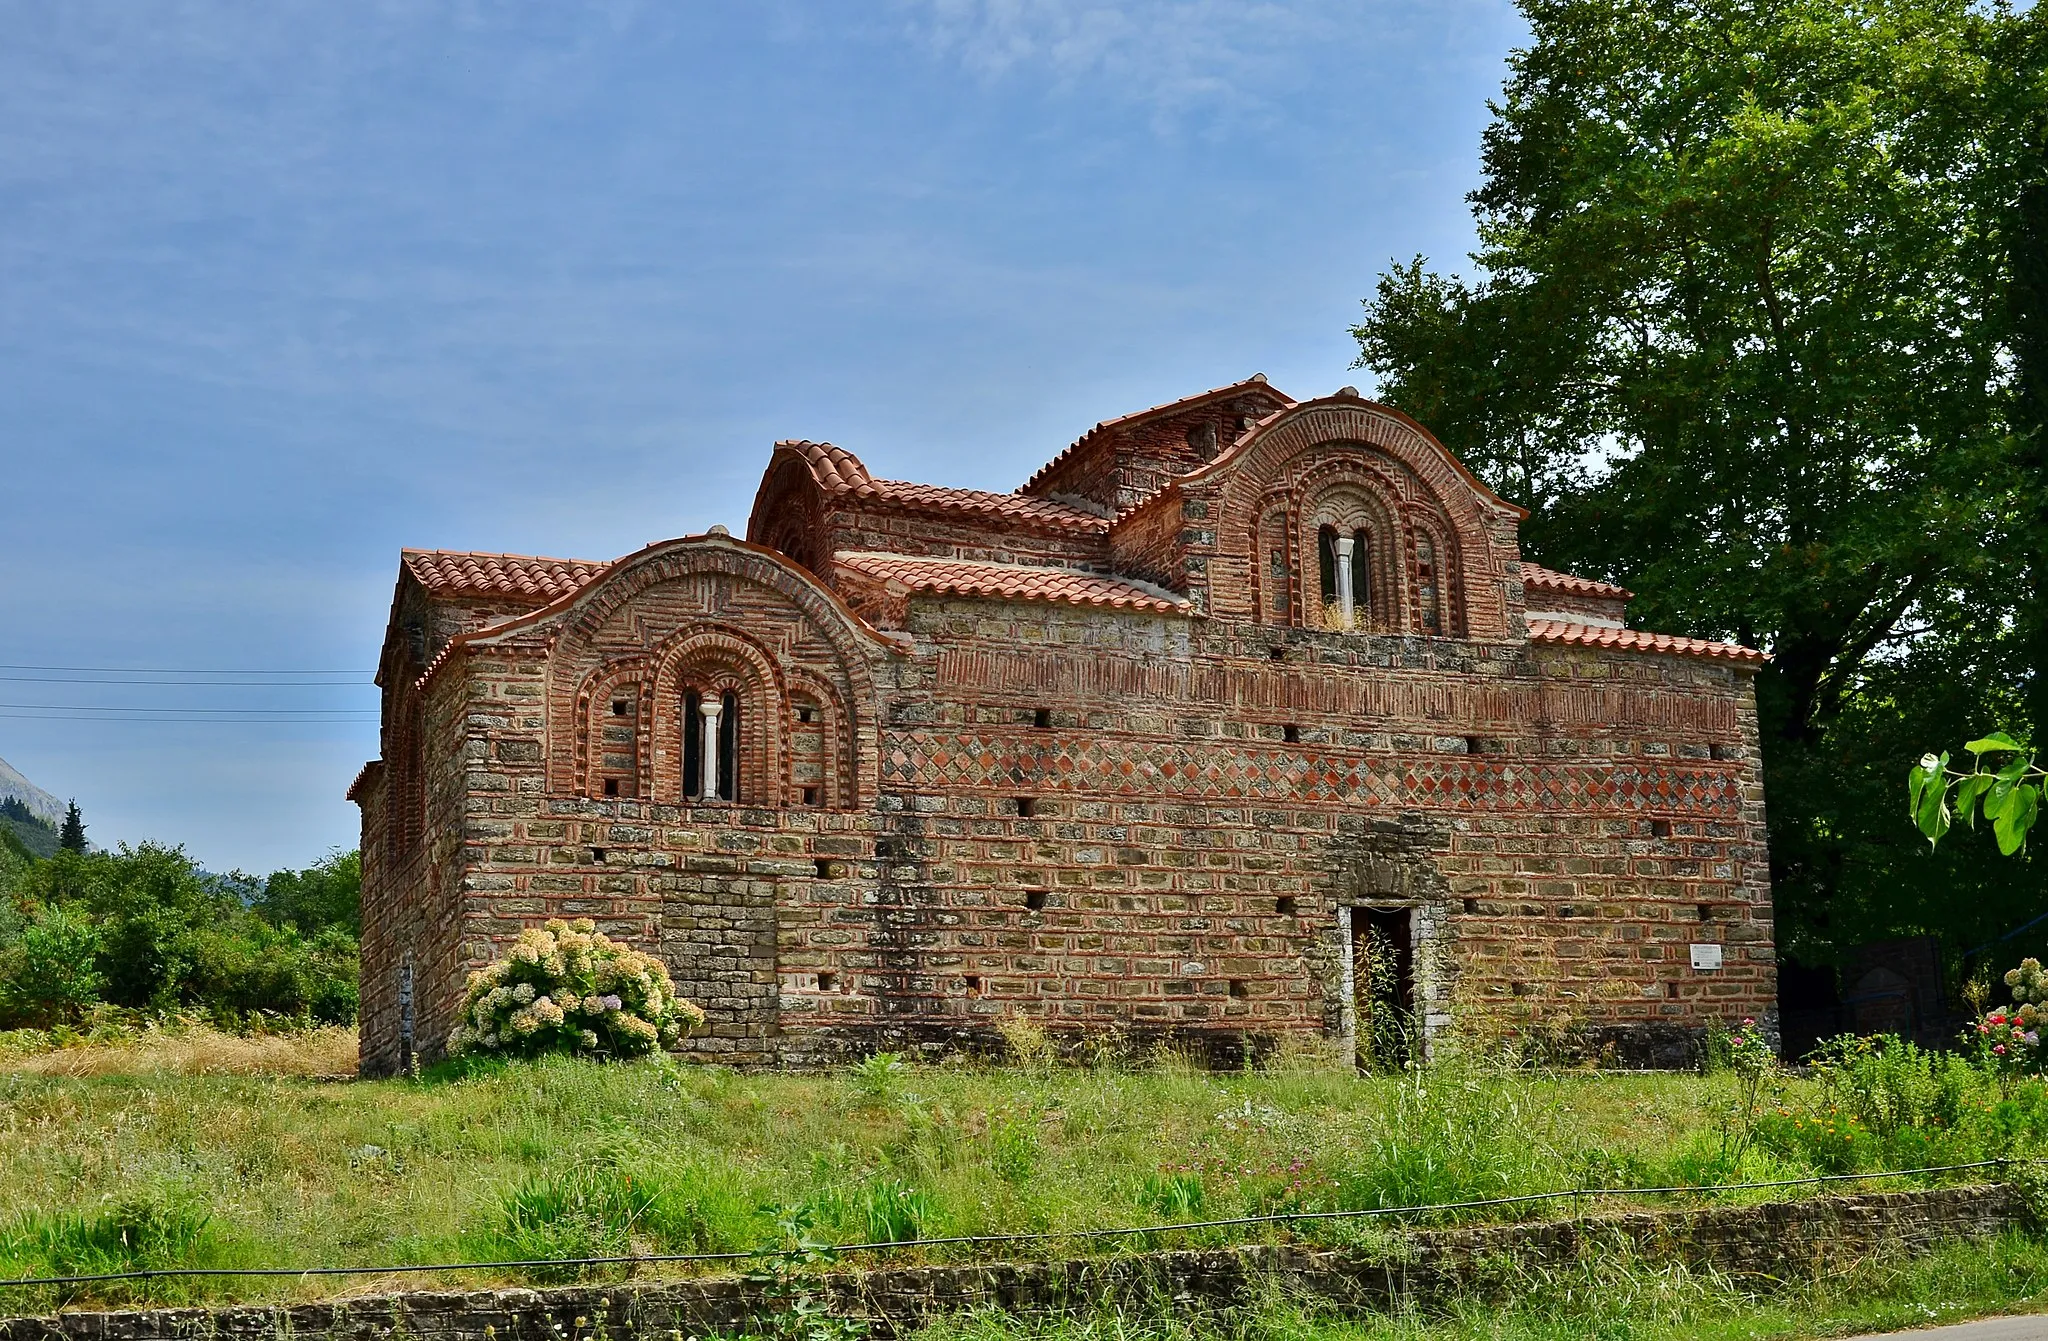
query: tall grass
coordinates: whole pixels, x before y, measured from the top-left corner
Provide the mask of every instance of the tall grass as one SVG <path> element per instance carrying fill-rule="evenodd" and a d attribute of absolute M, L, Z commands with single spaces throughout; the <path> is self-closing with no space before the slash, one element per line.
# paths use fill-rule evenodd
<path fill-rule="evenodd" d="M 1546 1074 L 1456 1063 L 1380 1079 L 1293 1063 L 1266 1073 L 1206 1074 L 1169 1057 L 1152 1066 L 1091 1068 L 868 1065 L 834 1075 L 743 1074 L 664 1061 L 613 1066 L 563 1059 L 465 1065 L 422 1080 L 328 1084 L 297 1077 L 155 1067 L 77 1075 L 0 1071 L 0 1273 L 48 1274 L 59 1259 L 39 1225 L 133 1203 L 206 1207 L 204 1231 L 153 1247 L 166 1261 L 288 1266 L 525 1259 L 634 1253 L 745 1252 L 781 1246 L 793 1221 L 822 1243 L 895 1242 L 917 1237 L 1076 1230 L 1288 1211 L 1385 1208 L 1613 1183 L 1656 1184 L 1699 1173 L 1792 1177 L 1819 1168 L 1817 1151 L 1792 1140 L 1753 1143 L 1733 1168 L 1717 1162 L 1734 1093 L 1728 1076 Z M 2032 1105 L 1973 1093 L 1957 1121 L 1911 1148 L 1921 1156 L 2043 1148 L 2048 1108 L 2034 1087 Z M 1353 1242 L 1361 1227 L 1343 1224 L 1265 1231 L 1239 1229 L 997 1248 L 1005 1256 L 1238 1240 L 1263 1232 Z M 217 1280 L 180 1288 L 214 1297 L 276 1297 L 343 1285 Z M 1820 1100 L 1820 1086 L 1796 1080 L 1778 1100 L 1791 1106 Z M 439 1283 L 489 1283 L 482 1274 L 444 1277 Z"/>

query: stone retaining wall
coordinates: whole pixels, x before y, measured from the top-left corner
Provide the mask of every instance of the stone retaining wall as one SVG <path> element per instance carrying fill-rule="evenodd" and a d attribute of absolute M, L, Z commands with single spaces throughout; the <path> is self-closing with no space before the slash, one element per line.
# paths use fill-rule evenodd
<path fill-rule="evenodd" d="M 2023 1222 L 2024 1201 L 2009 1184 L 1820 1198 L 1755 1206 L 1625 1213 L 1572 1220 L 1414 1231 L 1393 1251 L 1329 1250 L 1290 1245 L 1148 1252 L 1061 1261 L 891 1268 L 822 1274 L 804 1281 L 803 1291 L 838 1315 L 869 1319 L 876 1337 L 896 1336 L 940 1314 L 991 1307 L 1022 1315 L 1165 1303 L 1177 1308 L 1229 1308 L 1277 1289 L 1344 1308 L 1368 1310 L 1409 1303 L 1427 1308 L 1459 1295 L 1488 1296 L 1509 1268 L 1563 1267 L 1601 1250 L 1627 1253 L 1745 1276 L 1799 1278 L 1872 1255 L 1913 1253 L 1943 1242 L 1985 1237 Z M 720 1278 L 659 1283 L 464 1292 L 411 1292 L 313 1304 L 111 1312 L 0 1319 L 0 1341 L 167 1341 L 322 1337 L 343 1341 L 616 1341 L 629 1337 L 679 1338 L 744 1330 L 791 1304 L 760 1281 Z"/>

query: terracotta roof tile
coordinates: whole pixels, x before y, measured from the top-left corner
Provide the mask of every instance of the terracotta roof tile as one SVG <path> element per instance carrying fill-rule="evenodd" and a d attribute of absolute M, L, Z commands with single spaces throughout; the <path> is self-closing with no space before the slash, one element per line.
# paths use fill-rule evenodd
<path fill-rule="evenodd" d="M 878 578 L 897 581 L 914 590 L 933 593 L 1021 600 L 1037 600 L 1096 606 L 1174 612 L 1187 611 L 1189 603 L 1154 589 L 1123 579 L 1062 568 L 1013 565 L 871 552 L 840 552 L 833 557 L 835 563 Z"/>
<path fill-rule="evenodd" d="M 588 585 L 610 567 L 608 563 L 517 555 L 443 551 L 402 550 L 403 563 L 430 593 L 442 596 L 487 596 L 522 598 L 543 605 Z"/>
<path fill-rule="evenodd" d="M 1617 585 L 1549 569 L 1525 560 L 1520 565 L 1525 588 L 1564 594 L 1622 599 L 1631 599 L 1633 593 Z"/>
<path fill-rule="evenodd" d="M 803 457 L 824 492 L 921 509 L 956 512 L 1082 531 L 1107 532 L 1110 519 L 1063 503 L 1012 494 L 874 478 L 853 454 L 832 444 L 785 440 L 775 446 Z"/>
<path fill-rule="evenodd" d="M 1291 406 L 1296 402 L 1271 386 L 1263 374 L 1256 373 L 1243 381 L 1215 388 L 1097 423 L 1036 472 L 1017 492 L 1026 494 L 1098 435 L 1150 417 L 1188 408 L 1208 399 L 1257 391 L 1270 393 L 1282 402 L 1280 410 Z"/>
<path fill-rule="evenodd" d="M 380 759 L 366 762 L 350 784 L 343 799 L 349 802 L 358 802 L 368 782 L 385 768 L 384 761 Z"/>
<path fill-rule="evenodd" d="M 1640 651 L 1723 659 L 1740 663 L 1759 664 L 1770 659 L 1765 652 L 1739 645 L 1643 631 L 1544 619 L 1533 619 L 1528 622 L 1529 638 L 1534 642 Z"/>

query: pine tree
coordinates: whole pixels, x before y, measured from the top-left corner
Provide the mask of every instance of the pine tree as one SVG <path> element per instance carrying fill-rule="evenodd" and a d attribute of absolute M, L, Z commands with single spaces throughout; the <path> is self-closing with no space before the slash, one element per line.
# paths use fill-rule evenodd
<path fill-rule="evenodd" d="M 85 853 L 87 848 L 85 829 L 79 809 L 74 800 L 69 803 L 60 831 L 59 845 L 62 849 L 81 854 Z"/>

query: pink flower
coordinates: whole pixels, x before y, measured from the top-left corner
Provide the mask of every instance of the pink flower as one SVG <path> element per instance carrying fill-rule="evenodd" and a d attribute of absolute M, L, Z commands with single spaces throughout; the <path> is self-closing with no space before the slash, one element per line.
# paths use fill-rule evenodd
<path fill-rule="evenodd" d="M 2004 1044 L 1993 1045 L 1992 1051 L 1996 1054 L 2001 1055 L 2006 1054 L 2006 1048 Z"/>

